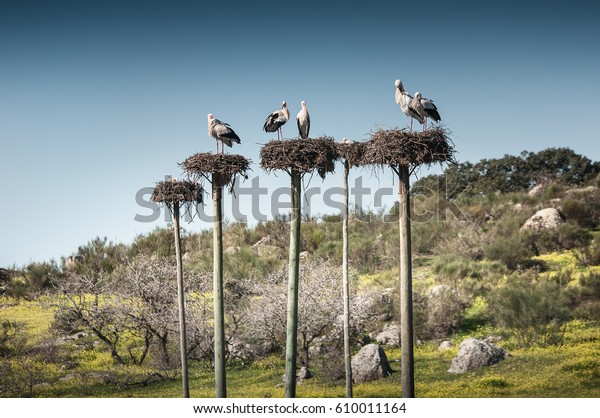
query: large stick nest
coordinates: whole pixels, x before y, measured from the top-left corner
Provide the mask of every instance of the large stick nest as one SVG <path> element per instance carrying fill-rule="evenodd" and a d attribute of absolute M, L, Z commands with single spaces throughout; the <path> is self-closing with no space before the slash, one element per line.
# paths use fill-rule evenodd
<path fill-rule="evenodd" d="M 188 174 L 192 178 L 197 180 L 203 177 L 212 182 L 217 186 L 224 186 L 233 181 L 236 175 L 241 175 L 245 177 L 247 172 L 250 168 L 250 160 L 240 155 L 205 153 L 198 153 L 189 157 L 180 165 Z"/>
<path fill-rule="evenodd" d="M 453 162 L 455 150 L 451 141 L 448 136 L 448 130 L 438 127 L 421 132 L 414 132 L 396 129 L 392 130 L 380 130 L 372 134 L 372 139 L 367 142 L 361 163 L 383 166 L 409 166 L 413 168 L 420 165 L 429 165 L 437 163 Z"/>
<path fill-rule="evenodd" d="M 333 139 L 329 137 L 319 137 L 321 138 L 309 139 L 275 140 L 270 141 L 261 148 L 260 155 L 261 160 L 260 164 L 263 169 L 268 172 L 275 170 L 284 170 L 288 172 L 295 171 L 303 174 L 317 170 L 321 178 L 325 178 L 326 173 L 333 173 L 335 168 L 335 163 L 339 158 L 338 149 Z"/>
<path fill-rule="evenodd" d="M 165 204 L 170 207 L 176 204 L 182 205 L 191 203 L 195 204 L 199 204 L 203 203 L 203 190 L 201 185 L 195 182 L 185 180 L 181 181 L 174 179 L 158 182 L 153 191 L 151 198 L 152 201 Z"/>
<path fill-rule="evenodd" d="M 345 140 L 336 144 L 338 152 L 341 158 L 347 161 L 351 167 L 354 166 L 359 166 L 364 164 L 363 159 L 364 154 L 366 149 L 367 142 L 363 142 L 349 141 Z"/>

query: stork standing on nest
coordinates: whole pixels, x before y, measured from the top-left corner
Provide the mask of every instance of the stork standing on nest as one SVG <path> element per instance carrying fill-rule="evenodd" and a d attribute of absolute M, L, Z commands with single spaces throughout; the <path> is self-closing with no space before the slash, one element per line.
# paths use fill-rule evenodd
<path fill-rule="evenodd" d="M 422 97 L 421 93 L 416 92 L 414 97 L 411 102 L 412 107 L 422 118 L 423 132 L 426 128 L 427 122 L 427 118 L 430 118 L 437 122 L 441 121 L 441 117 L 433 101 L 427 98 Z"/>
<path fill-rule="evenodd" d="M 282 108 L 275 111 L 270 114 L 267 118 L 262 129 L 267 132 L 278 132 L 278 138 L 283 139 L 282 129 L 281 128 L 289 119 L 289 110 L 288 112 L 286 101 L 282 101 Z"/>
<path fill-rule="evenodd" d="M 396 80 L 395 83 L 396 90 L 395 91 L 395 101 L 400 107 L 403 112 L 410 120 L 410 128 L 412 132 L 412 127 L 413 119 L 416 119 L 421 124 L 423 124 L 423 119 L 412 106 L 413 97 L 404 90 L 401 80 Z"/>
<path fill-rule="evenodd" d="M 216 152 L 218 155 L 218 141 L 222 141 L 222 156 L 224 153 L 224 145 L 231 147 L 233 142 L 240 144 L 241 142 L 240 138 L 230 126 L 226 123 L 224 123 L 219 120 L 214 118 L 212 114 L 208 114 L 208 134 L 215 139 L 216 143 Z"/>
<path fill-rule="evenodd" d="M 306 102 L 303 100 L 301 103 L 301 108 L 300 112 L 296 116 L 299 133 L 301 139 L 308 139 L 309 135 L 310 127 L 310 117 L 306 106 Z"/>

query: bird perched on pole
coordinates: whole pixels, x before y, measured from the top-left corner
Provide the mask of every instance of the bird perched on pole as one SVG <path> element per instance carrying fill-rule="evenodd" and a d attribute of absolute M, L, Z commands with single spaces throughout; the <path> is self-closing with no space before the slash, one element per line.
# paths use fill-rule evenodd
<path fill-rule="evenodd" d="M 404 90 L 401 80 L 396 80 L 395 83 L 396 90 L 395 91 L 395 101 L 400 107 L 404 114 L 409 117 L 410 121 L 410 128 L 412 132 L 412 122 L 414 118 L 421 124 L 423 123 L 423 119 L 416 111 L 411 104 L 413 97 Z"/>
<path fill-rule="evenodd" d="M 416 92 L 414 97 L 411 102 L 413 108 L 423 119 L 423 132 L 426 128 L 427 118 L 430 118 L 437 122 L 441 121 L 441 117 L 433 101 L 427 98 L 422 97 L 421 93 Z"/>
<path fill-rule="evenodd" d="M 288 121 L 289 117 L 289 110 L 288 112 L 286 101 L 282 101 L 282 108 L 275 111 L 270 114 L 267 118 L 262 129 L 267 132 L 278 132 L 278 138 L 283 139 L 282 131 L 281 127 Z"/>
<path fill-rule="evenodd" d="M 240 144 L 241 142 L 240 138 L 230 126 L 226 123 L 214 118 L 212 114 L 208 114 L 208 134 L 215 139 L 216 143 L 216 153 L 218 153 L 218 141 L 221 141 L 222 145 L 222 154 L 224 154 L 224 145 L 231 147 L 233 142 Z"/>
<path fill-rule="evenodd" d="M 301 108 L 300 112 L 296 116 L 299 133 L 301 139 L 308 139 L 309 135 L 310 127 L 310 117 L 307 108 L 306 103 L 303 99 L 301 102 Z"/>

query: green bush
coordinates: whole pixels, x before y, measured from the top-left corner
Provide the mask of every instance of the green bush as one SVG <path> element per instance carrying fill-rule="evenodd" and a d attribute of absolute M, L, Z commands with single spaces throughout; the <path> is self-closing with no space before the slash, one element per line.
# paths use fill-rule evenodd
<path fill-rule="evenodd" d="M 569 250 L 577 248 L 578 249 L 584 248 L 588 246 L 591 240 L 591 235 L 588 230 L 571 222 L 567 222 L 558 228 L 558 239 L 560 244 L 563 249 Z"/>
<path fill-rule="evenodd" d="M 427 339 L 439 339 L 445 337 L 458 329 L 464 314 L 464 306 L 457 291 L 449 286 L 440 285 L 435 287 L 429 294 L 427 298 L 427 304 L 426 335 Z"/>
<path fill-rule="evenodd" d="M 174 233 L 172 228 L 160 228 L 158 227 L 146 235 L 138 235 L 130 247 L 128 252 L 130 257 L 134 257 L 138 255 L 157 256 L 163 257 L 174 256 L 175 254 Z"/>
<path fill-rule="evenodd" d="M 519 235 L 513 235 L 511 236 L 499 237 L 488 245 L 485 249 L 485 255 L 488 259 L 502 262 L 507 268 L 514 271 L 532 254 L 529 248 L 524 243 L 522 239 Z"/>
<path fill-rule="evenodd" d="M 24 324 L 20 322 L 8 320 L 4 320 L 0 325 L 0 357 L 4 357 L 18 355 L 25 351 L 25 347 L 27 342 L 27 337 L 26 328 Z"/>
<path fill-rule="evenodd" d="M 592 209 L 584 199 L 571 197 L 563 200 L 561 203 L 561 211 L 567 220 L 572 220 L 582 227 L 593 228 L 597 225 L 596 221 L 593 217 L 593 213 Z"/>
<path fill-rule="evenodd" d="M 567 293 L 573 313 L 573 318 L 588 320 L 600 320 L 600 272 L 590 272 L 579 277 L 579 286 L 569 288 Z"/>
<path fill-rule="evenodd" d="M 593 266 L 600 265 L 600 235 L 597 235 L 589 246 L 582 251 L 581 256 L 584 265 Z"/>
<path fill-rule="evenodd" d="M 528 346 L 539 344 L 561 344 L 564 331 L 564 325 L 569 318 L 569 312 L 565 295 L 560 285 L 551 281 L 527 281 L 520 277 L 512 276 L 505 285 L 491 293 L 489 306 L 491 318 L 500 326 L 505 328 L 514 335 L 515 339 L 519 345 Z"/>

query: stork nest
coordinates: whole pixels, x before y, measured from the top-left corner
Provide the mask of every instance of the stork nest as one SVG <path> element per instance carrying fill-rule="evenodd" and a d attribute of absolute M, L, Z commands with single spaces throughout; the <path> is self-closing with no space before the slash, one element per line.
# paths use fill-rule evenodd
<path fill-rule="evenodd" d="M 336 142 L 330 137 L 319 137 L 321 138 L 309 139 L 275 140 L 270 141 L 261 148 L 260 155 L 261 160 L 260 164 L 263 169 L 268 172 L 275 170 L 284 170 L 288 172 L 295 171 L 303 174 L 317 170 L 320 177 L 324 179 L 326 174 L 334 172 L 335 167 L 335 163 L 340 157 Z"/>
<path fill-rule="evenodd" d="M 449 139 L 447 130 L 439 127 L 422 132 L 414 132 L 396 129 L 392 130 L 380 130 L 372 134 L 372 139 L 365 144 L 365 151 L 362 157 L 361 164 L 367 164 L 383 166 L 409 166 L 413 168 L 420 165 L 429 165 L 437 163 L 453 162 L 455 150 L 451 140 Z"/>
<path fill-rule="evenodd" d="M 152 201 L 166 204 L 170 209 L 176 204 L 203 204 L 203 189 L 201 185 L 195 182 L 185 180 L 181 181 L 174 179 L 158 182 L 153 191 L 151 198 Z"/>
<path fill-rule="evenodd" d="M 336 144 L 338 152 L 341 158 L 347 161 L 351 167 L 363 165 L 363 158 L 366 148 L 367 142 L 361 142 L 350 141 L 346 142 L 340 142 Z"/>
<path fill-rule="evenodd" d="M 203 177 L 217 186 L 224 186 L 233 182 L 236 175 L 241 175 L 247 178 L 247 172 L 250 168 L 250 160 L 240 155 L 234 155 L 225 154 L 225 155 L 210 153 L 198 153 L 189 157 L 180 165 L 188 174 L 192 178 L 197 180 Z"/>

